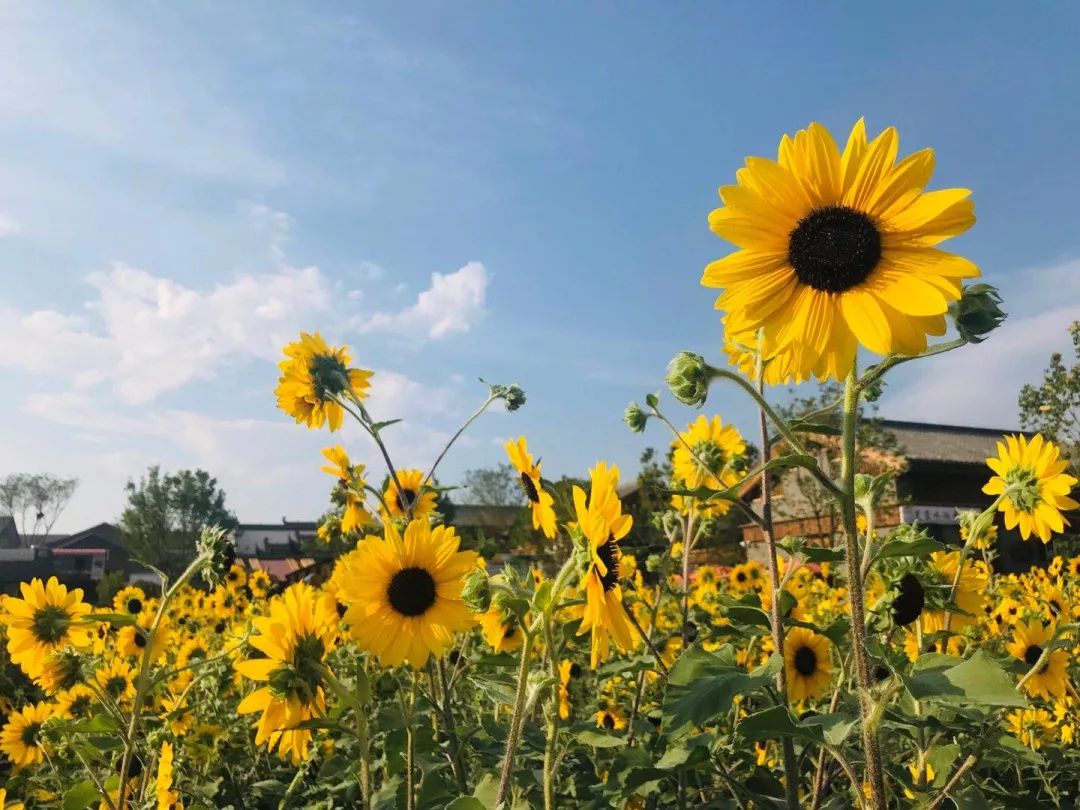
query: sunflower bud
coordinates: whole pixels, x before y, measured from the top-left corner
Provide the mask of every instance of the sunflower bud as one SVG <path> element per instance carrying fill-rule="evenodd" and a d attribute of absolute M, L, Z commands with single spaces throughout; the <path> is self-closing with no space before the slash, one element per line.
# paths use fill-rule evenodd
<path fill-rule="evenodd" d="M 683 404 L 699 407 L 705 403 L 711 376 L 709 366 L 701 355 L 688 352 L 681 352 L 668 364 L 666 382 L 673 395 Z"/>
<path fill-rule="evenodd" d="M 488 385 L 490 389 L 490 396 L 504 400 L 507 411 L 515 411 L 524 405 L 526 401 L 526 396 L 524 392 L 517 384 L 505 385 L 488 383 L 481 379 L 481 381 Z"/>
<path fill-rule="evenodd" d="M 636 402 L 632 402 L 627 407 L 624 413 L 624 421 L 633 432 L 640 433 L 644 431 L 648 416 Z"/>
<path fill-rule="evenodd" d="M 486 572 L 479 569 L 473 569 L 465 578 L 461 594 L 462 599 L 472 613 L 485 613 L 491 607 L 492 597 L 489 579 Z"/>
<path fill-rule="evenodd" d="M 962 298 L 950 305 L 950 313 L 961 338 L 970 343 L 980 343 L 991 332 L 1000 326 L 1007 315 L 999 306 L 1003 301 L 996 288 L 991 285 L 981 283 L 969 285 L 963 289 Z"/>
<path fill-rule="evenodd" d="M 236 552 L 232 537 L 229 531 L 219 526 L 210 526 L 202 530 L 197 546 L 198 555 L 206 557 L 202 571 L 202 577 L 212 589 L 222 582 L 236 559 Z"/>

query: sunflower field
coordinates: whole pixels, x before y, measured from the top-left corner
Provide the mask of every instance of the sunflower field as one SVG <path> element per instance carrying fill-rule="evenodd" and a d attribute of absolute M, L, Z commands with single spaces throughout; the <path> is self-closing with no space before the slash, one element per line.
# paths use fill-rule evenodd
<path fill-rule="evenodd" d="M 666 541 L 661 551 L 637 556 L 624 549 L 636 526 L 619 496 L 620 470 L 597 460 L 585 486 L 554 487 L 523 436 L 504 447 L 529 504 L 533 534 L 549 565 L 498 568 L 471 551 L 439 510 L 438 466 L 459 436 L 490 407 L 521 409 L 526 397 L 517 385 L 489 385 L 485 399 L 426 471 L 393 465 L 394 416 L 370 413 L 365 400 L 379 378 L 353 365 L 352 352 L 307 332 L 283 348 L 277 406 L 306 429 L 338 431 L 349 418 L 369 436 L 386 469 L 370 472 L 337 443 L 323 452 L 331 506 L 318 538 L 344 550 L 325 577 L 285 585 L 238 564 L 229 534 L 208 526 L 188 570 L 153 593 L 129 584 L 108 604 L 91 604 L 82 591 L 35 578 L 0 604 L 0 809 L 353 808 L 480 810 L 539 808 L 955 808 L 1080 806 L 1080 557 L 1055 556 L 1047 567 L 1009 575 L 995 570 L 996 527 L 1016 529 L 1027 543 L 1049 543 L 1066 529 L 1074 478 L 1058 447 L 1038 435 L 1003 436 L 986 469 L 987 510 L 959 514 L 963 546 L 944 546 L 916 524 L 880 530 L 874 518 L 895 474 L 861 471 L 856 440 L 860 405 L 879 396 L 884 376 L 901 364 L 985 340 L 1004 317 L 1001 299 L 972 262 L 939 247 L 976 221 L 968 189 L 926 190 L 935 162 L 929 148 L 900 159 L 895 129 L 870 138 L 859 120 L 842 149 L 820 123 L 781 139 L 777 158 L 749 157 L 708 218 L 713 231 L 738 249 L 706 266 L 701 284 L 718 289 L 726 339 L 714 363 L 685 351 L 668 366 L 666 388 L 677 401 L 703 409 L 712 386 L 726 386 L 754 400 L 760 414 L 759 460 L 740 431 L 709 412 L 682 428 L 666 416 L 655 393 L 626 409 L 630 431 L 663 431 L 672 448 L 673 486 L 651 522 Z M 844 526 L 832 545 L 775 535 L 770 490 L 780 472 L 796 468 L 811 476 L 833 501 Z M 696 565 L 694 552 L 718 517 L 731 514 L 762 531 L 768 564 Z M 843 383 L 843 397 L 810 417 L 785 420 L 770 402 L 770 388 L 813 379 Z M 843 454 L 839 470 L 826 469 L 806 446 L 807 435 L 832 432 Z M 751 504 L 742 494 L 755 481 L 762 497 Z"/>

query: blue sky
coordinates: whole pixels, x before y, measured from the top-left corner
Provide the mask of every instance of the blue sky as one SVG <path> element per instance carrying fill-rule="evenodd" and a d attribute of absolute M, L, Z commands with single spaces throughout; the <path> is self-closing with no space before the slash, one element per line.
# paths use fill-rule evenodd
<path fill-rule="evenodd" d="M 703 265 L 731 249 L 707 230 L 706 216 L 746 155 L 774 153 L 779 136 L 819 119 L 841 138 L 860 115 L 874 131 L 896 124 L 903 154 L 932 145 L 938 154 L 933 187 L 972 187 L 979 223 L 952 248 L 971 256 L 1007 296 L 1011 321 L 984 345 L 908 367 L 894 379 L 882 407 L 887 416 L 1013 427 L 1016 393 L 1066 341 L 1064 326 L 1080 316 L 1080 239 L 1075 202 L 1080 173 L 1072 148 L 1080 123 L 1080 60 L 1072 41 L 1080 13 L 1069 4 L 904 5 L 903 13 L 873 4 L 548 4 L 82 4 L 8 3 L 0 11 L 0 438 L 6 450 L 0 470 L 78 474 L 83 484 L 58 528 L 70 530 L 119 515 L 125 481 L 151 464 L 206 467 L 220 478 L 243 521 L 312 518 L 323 508 L 326 488 L 316 457 L 329 436 L 306 433 L 273 409 L 276 348 L 302 327 L 353 345 L 359 364 L 378 370 L 374 405 L 382 417 L 406 417 L 389 435 L 399 463 L 424 466 L 484 393 L 476 377 L 522 384 L 530 402 L 517 414 L 496 413 L 477 425 L 443 468 L 443 481 L 503 459 L 500 442 L 524 432 L 549 476 L 581 472 L 599 457 L 618 462 L 631 475 L 641 449 L 668 441 L 657 428 L 635 437 L 620 424 L 624 404 L 660 387 L 666 362 L 681 348 L 718 359 L 720 329 L 710 292 L 697 285 Z M 749 430 L 753 413 L 734 392 L 716 390 L 708 408 Z M 347 430 L 341 438 L 357 456 L 376 461 L 361 437 Z"/>

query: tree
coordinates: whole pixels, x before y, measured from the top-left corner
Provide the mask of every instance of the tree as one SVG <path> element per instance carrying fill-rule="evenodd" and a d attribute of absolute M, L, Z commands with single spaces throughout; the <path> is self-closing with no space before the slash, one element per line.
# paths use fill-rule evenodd
<path fill-rule="evenodd" d="M 15 518 L 18 530 L 25 543 L 38 536 L 49 534 L 53 526 L 68 504 L 78 485 L 78 478 L 62 478 L 49 474 L 35 474 L 17 473 L 0 480 L 0 507 Z"/>
<path fill-rule="evenodd" d="M 519 481 L 519 476 L 511 465 L 504 463 L 492 467 L 468 470 L 464 475 L 464 487 L 472 504 L 490 506 L 521 506 L 525 504 L 525 494 Z"/>
<path fill-rule="evenodd" d="M 178 576 L 195 557 L 197 540 L 203 528 L 214 525 L 233 530 L 237 524 L 236 517 L 225 507 L 225 493 L 218 487 L 217 480 L 201 469 L 163 474 L 155 464 L 138 483 L 129 481 L 127 485 L 128 503 L 120 519 L 120 529 L 134 557 L 165 572 L 172 578 Z"/>
<path fill-rule="evenodd" d="M 1020 423 L 1026 429 L 1037 431 L 1060 446 L 1063 454 L 1068 457 L 1074 469 L 1080 464 L 1080 321 L 1071 323 L 1069 330 L 1073 345 L 1073 353 L 1078 362 L 1067 368 L 1061 353 L 1054 353 L 1039 385 L 1025 384 L 1021 390 L 1018 400 Z"/>

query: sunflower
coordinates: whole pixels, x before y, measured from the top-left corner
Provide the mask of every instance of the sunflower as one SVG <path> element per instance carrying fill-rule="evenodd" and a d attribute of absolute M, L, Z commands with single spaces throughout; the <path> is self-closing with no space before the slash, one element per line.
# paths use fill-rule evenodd
<path fill-rule="evenodd" d="M 155 785 L 155 792 L 157 804 L 157 810 L 183 810 L 183 805 L 178 792 L 172 789 L 174 772 L 173 766 L 174 754 L 172 743 L 162 742 Z"/>
<path fill-rule="evenodd" d="M 421 470 L 413 468 L 397 470 L 396 477 L 390 476 L 383 493 L 383 499 L 389 518 L 398 518 L 413 519 L 427 516 L 435 511 L 437 504 L 436 492 L 425 486 L 425 475 Z M 401 489 L 398 493 L 397 482 L 400 482 Z"/>
<path fill-rule="evenodd" d="M 949 627 L 951 631 L 957 632 L 971 625 L 983 611 L 989 579 L 988 570 L 983 562 L 966 560 L 963 565 L 954 595 L 954 602 L 964 613 L 952 612 Z M 956 575 L 957 567 L 961 562 L 961 550 L 949 552 L 934 552 L 931 556 L 932 567 L 944 582 L 952 583 Z M 949 611 L 924 611 L 922 613 L 923 634 L 927 635 L 944 630 L 946 617 L 950 615 Z"/>
<path fill-rule="evenodd" d="M 559 670 L 560 679 L 559 694 L 559 715 L 562 720 L 568 720 L 571 714 L 570 693 L 570 681 L 581 676 L 581 666 L 567 659 L 563 659 L 560 663 Z"/>
<path fill-rule="evenodd" d="M 5 788 L 0 788 L 0 810 L 24 810 L 24 806 L 22 802 L 16 801 L 10 803 L 7 799 L 7 792 Z"/>
<path fill-rule="evenodd" d="M 609 731 L 617 731 L 625 729 L 627 724 L 625 717 L 617 710 L 608 708 L 599 710 L 596 714 L 596 725 Z"/>
<path fill-rule="evenodd" d="M 590 547 L 591 561 L 583 583 L 586 599 L 584 616 L 578 630 L 578 635 L 591 631 L 591 666 L 595 669 L 601 661 L 607 659 L 611 638 L 622 651 L 632 649 L 637 642 L 623 605 L 619 566 L 620 556 L 619 541 L 626 536 L 632 525 L 632 516 L 623 513 L 617 494 L 618 468 L 600 462 L 590 471 L 591 483 L 589 496 L 579 487 L 573 486 L 573 499 L 578 525 Z"/>
<path fill-rule="evenodd" d="M 339 396 L 347 394 L 358 399 L 366 398 L 372 371 L 349 368 L 351 357 L 348 347 L 329 347 L 319 334 L 301 333 L 299 340 L 286 345 L 283 351 L 287 358 L 279 363 L 281 374 L 275 393 L 278 407 L 293 417 L 297 423 L 306 423 L 309 429 L 318 429 L 328 422 L 330 431 L 336 431 L 342 426 L 345 412 L 338 400 Z"/>
<path fill-rule="evenodd" d="M 819 697 L 824 694 L 832 680 L 831 644 L 827 638 L 803 627 L 794 627 L 788 631 L 784 643 L 784 654 L 788 694 L 790 699 L 796 702 Z"/>
<path fill-rule="evenodd" d="M 145 652 L 150 639 L 149 630 L 144 626 L 152 623 L 154 617 L 144 614 L 140 619 L 140 624 L 126 625 L 120 629 L 117 639 L 117 648 L 121 655 L 140 660 Z M 160 621 L 154 636 L 150 660 L 157 662 L 170 648 L 171 638 L 170 621 L 164 617 Z"/>
<path fill-rule="evenodd" d="M 478 614 L 477 618 L 486 641 L 491 646 L 495 653 L 514 651 L 520 647 L 524 639 L 524 634 L 516 617 L 493 606 L 486 613 Z"/>
<path fill-rule="evenodd" d="M 738 482 L 739 478 L 731 463 L 743 458 L 746 451 L 746 444 L 738 430 L 732 425 L 725 426 L 719 416 L 713 416 L 711 420 L 704 415 L 700 415 L 673 443 L 673 476 L 691 490 L 702 486 L 716 490 L 725 489 Z M 718 501 L 710 506 L 719 514 L 726 513 L 731 505 L 725 501 Z"/>
<path fill-rule="evenodd" d="M 1059 649 L 1050 652 L 1046 662 L 1026 681 L 1025 688 L 1029 695 L 1042 697 L 1048 700 L 1052 697 L 1062 698 L 1065 694 L 1068 662 L 1068 656 L 1064 650 Z M 1007 645 L 1008 652 L 1016 658 L 1022 660 L 1029 669 L 1035 666 L 1042 656 L 1046 645 L 1053 638 L 1053 626 L 1044 626 L 1040 621 L 1027 623 L 1021 622 L 1015 626 L 1012 642 Z"/>
<path fill-rule="evenodd" d="M 417 668 L 423 667 L 430 655 L 441 655 L 454 643 L 454 633 L 465 631 L 473 625 L 474 619 L 461 597 L 464 576 L 477 565 L 476 552 L 459 550 L 460 540 L 452 527 L 432 527 L 425 518 L 411 520 L 402 535 L 392 523 L 385 524 L 383 538 L 369 537 L 338 563 L 341 595 L 349 605 L 345 619 L 360 646 L 376 655 L 384 666 L 394 666 L 406 662 Z"/>
<path fill-rule="evenodd" d="M 1007 716 L 1007 727 L 1010 733 L 1031 749 L 1038 750 L 1044 742 L 1050 740 L 1050 735 L 1054 728 L 1054 724 L 1050 714 L 1043 708 L 1025 708 L 1015 710 Z"/>
<path fill-rule="evenodd" d="M 265 598 L 268 594 L 272 583 L 270 576 L 263 570 L 257 570 L 250 573 L 248 580 L 248 586 L 254 598 L 259 599 Z"/>
<path fill-rule="evenodd" d="M 115 656 L 108 664 L 98 669 L 94 674 L 94 681 L 99 689 L 114 703 L 123 707 L 135 694 L 134 682 L 135 672 L 129 663 L 119 656 Z"/>
<path fill-rule="evenodd" d="M 7 646 L 12 662 L 20 666 L 32 679 L 39 675 L 49 653 L 68 646 L 85 647 L 90 644 L 90 629 L 78 623 L 92 608 L 82 601 L 83 590 L 78 588 L 69 590 L 53 576 L 45 584 L 37 577 L 28 584 L 20 583 L 22 598 L 8 597 L 3 604 L 9 616 L 7 626 L 8 641 Z"/>
<path fill-rule="evenodd" d="M 859 343 L 875 353 L 917 355 L 926 350 L 926 335 L 944 335 L 948 303 L 961 297 L 961 279 L 979 276 L 979 270 L 971 261 L 936 248 L 939 243 L 968 229 L 974 222 L 974 209 L 966 188 L 923 193 L 934 166 L 934 152 L 928 148 L 897 162 L 898 134 L 890 127 L 868 143 L 864 121 L 856 122 L 842 153 L 826 128 L 817 123 L 781 140 L 777 162 L 752 156 L 736 176 L 737 184 L 719 189 L 724 206 L 709 214 L 710 229 L 740 249 L 706 266 L 701 284 L 724 289 L 715 306 L 727 312 L 726 331 L 739 336 L 763 330 L 771 355 L 783 354 L 795 380 L 809 376 L 845 378 L 852 368 Z"/>
<path fill-rule="evenodd" d="M 51 706 L 43 701 L 33 705 L 27 705 L 11 714 L 6 723 L 0 730 L 0 750 L 4 753 L 17 769 L 43 762 L 44 749 L 40 734 L 41 727 L 51 714 Z"/>
<path fill-rule="evenodd" d="M 96 695 L 87 685 L 79 683 L 55 695 L 55 711 L 57 715 L 70 719 L 76 719 L 88 716 L 90 711 L 97 701 Z"/>
<path fill-rule="evenodd" d="M 911 571 L 902 576 L 896 587 L 896 594 L 891 606 L 893 623 L 897 626 L 905 626 L 911 624 L 917 620 L 925 607 L 926 595 L 925 589 L 917 576 Z"/>
<path fill-rule="evenodd" d="M 1024 436 L 1009 435 L 997 443 L 998 456 L 986 459 L 987 464 L 995 474 L 983 488 L 983 493 L 1002 497 L 997 508 L 1003 513 L 1007 530 L 1018 527 L 1025 542 L 1035 533 L 1044 543 L 1050 542 L 1053 532 L 1062 533 L 1069 522 L 1063 518 L 1061 512 L 1080 508 L 1079 504 L 1068 496 L 1077 479 L 1066 473 L 1068 461 L 1060 458 L 1060 449 L 1037 433 L 1031 440 Z"/>
<path fill-rule="evenodd" d="M 505 448 L 511 464 L 519 475 L 519 482 L 529 502 L 534 530 L 541 530 L 547 538 L 554 538 L 556 533 L 556 521 L 553 496 L 542 488 L 541 481 L 541 471 L 539 462 L 534 464 L 532 454 L 528 451 L 525 436 L 506 442 Z"/>
<path fill-rule="evenodd" d="M 113 607 L 119 613 L 135 616 L 139 615 L 148 607 L 146 594 L 139 586 L 129 585 L 118 591 L 113 598 Z"/>

